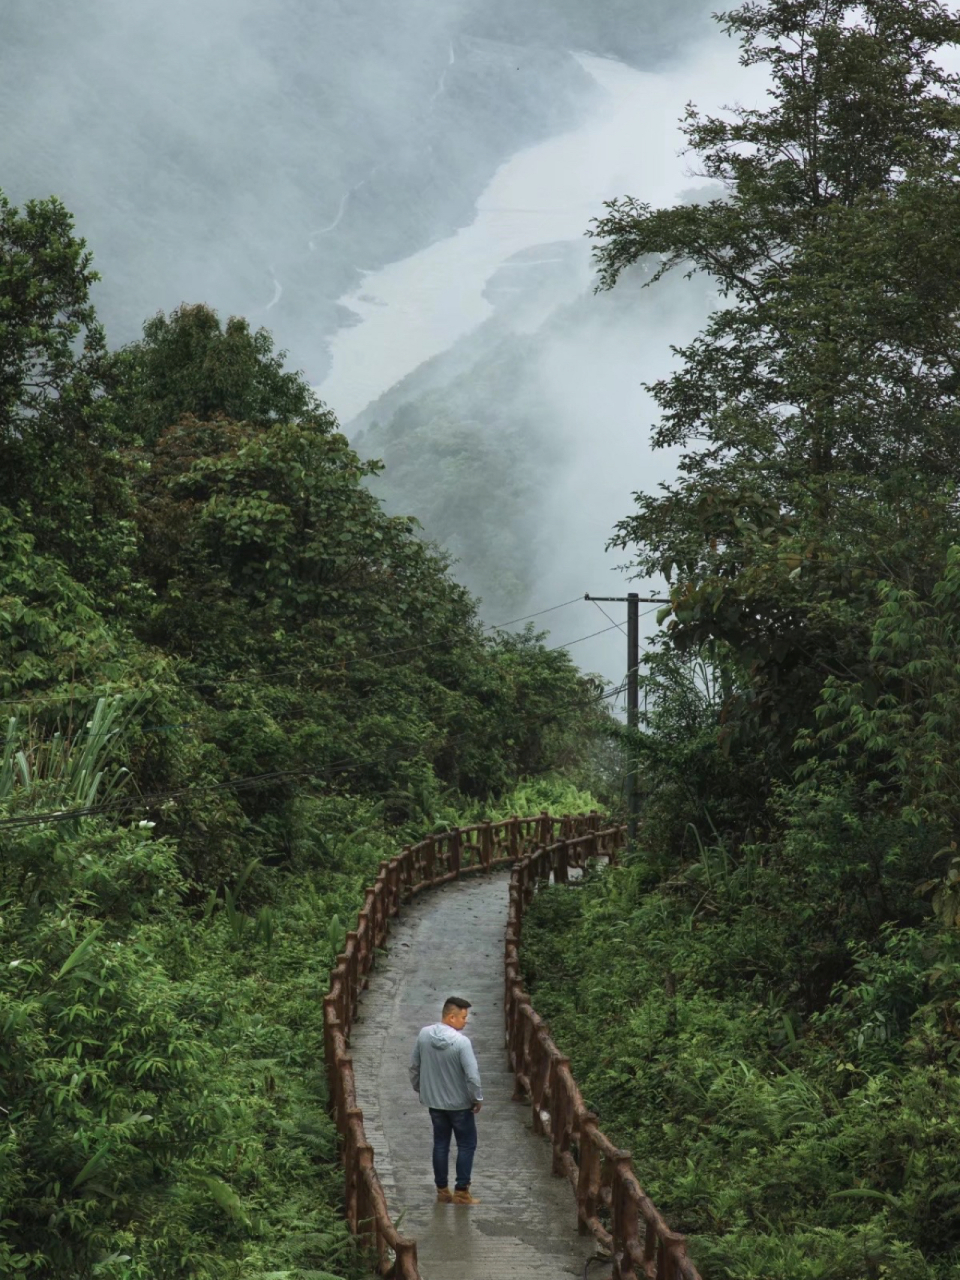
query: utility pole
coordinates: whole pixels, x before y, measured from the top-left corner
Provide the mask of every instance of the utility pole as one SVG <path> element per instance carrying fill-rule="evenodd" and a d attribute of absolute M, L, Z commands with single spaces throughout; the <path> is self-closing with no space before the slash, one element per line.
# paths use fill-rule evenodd
<path fill-rule="evenodd" d="M 629 593 L 627 598 L 628 614 L 627 636 L 628 654 L 627 685 L 627 728 L 635 735 L 638 729 L 639 714 L 638 683 L 639 643 L 639 597 L 637 593 Z M 631 844 L 636 840 L 639 805 L 636 750 L 631 741 L 628 757 L 627 790 L 628 818 L 628 840 Z"/>
<path fill-rule="evenodd" d="M 639 691 L 638 678 L 639 656 L 639 603 L 659 604 L 670 603 L 661 598 L 643 597 L 632 591 L 625 597 L 597 597 L 585 594 L 585 599 L 600 602 L 627 603 L 627 726 L 633 737 L 636 733 L 639 723 Z M 636 839 L 639 803 L 636 755 L 631 743 L 627 764 L 627 792 L 628 838 L 631 842 Z"/>

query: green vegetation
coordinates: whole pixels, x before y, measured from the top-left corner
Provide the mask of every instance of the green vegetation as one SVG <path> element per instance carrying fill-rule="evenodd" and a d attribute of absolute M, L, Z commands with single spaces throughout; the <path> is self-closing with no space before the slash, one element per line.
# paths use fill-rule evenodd
<path fill-rule="evenodd" d="M 364 483 L 378 464 L 362 463 L 266 333 L 196 305 L 147 321 L 141 342 L 110 352 L 89 300 L 91 261 L 62 204 L 45 199 L 20 210 L 0 204 L 0 1201 L 0 1273 L 79 1280 L 356 1276 L 363 1266 L 337 1210 L 342 1187 L 333 1128 L 326 1115 L 320 1018 L 329 969 L 379 860 L 424 832 L 524 805 L 577 804 L 592 733 L 604 724 L 603 704 L 563 651 L 546 649 L 534 633 L 492 634 L 478 623 L 474 602 L 406 519 L 387 517 Z"/>
<path fill-rule="evenodd" d="M 960 881 L 957 732 L 960 588 L 957 208 L 960 168 L 960 85 L 938 65 L 941 46 L 960 42 L 960 19 L 937 2 L 749 3 L 722 19 L 742 43 L 744 64 L 762 63 L 773 84 L 769 107 L 706 120 L 690 110 L 683 131 L 706 176 L 725 185 L 724 199 L 658 211 L 632 200 L 614 202 L 596 228 L 605 284 L 633 265 L 707 273 L 726 300 L 654 393 L 663 414 L 655 442 L 684 449 L 677 481 L 641 496 L 615 536 L 643 572 L 661 570 L 672 584 L 661 642 L 649 656 L 638 758 L 646 805 L 641 837 L 622 868 L 537 900 L 523 949 L 533 994 L 607 1132 L 633 1150 L 640 1177 L 712 1280 L 948 1280 L 960 1268 Z"/>

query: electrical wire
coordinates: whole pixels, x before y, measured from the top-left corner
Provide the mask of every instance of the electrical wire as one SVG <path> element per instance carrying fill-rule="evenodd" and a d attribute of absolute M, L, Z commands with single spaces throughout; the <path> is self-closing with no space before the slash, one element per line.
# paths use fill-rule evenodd
<path fill-rule="evenodd" d="M 584 641 L 606 633 L 617 628 L 617 624 L 613 624 L 613 626 L 607 627 L 600 630 L 559 645 L 549 647 L 546 652 L 552 652 L 561 649 L 565 649 Z"/>
<path fill-rule="evenodd" d="M 110 812 L 150 808 L 168 800 L 227 790 L 240 790 L 261 786 L 270 786 L 298 778 L 325 780 L 344 776 L 367 769 L 368 764 L 344 759 L 323 767 L 272 771 L 230 779 L 215 783 L 196 785 L 160 792 L 119 796 L 96 805 L 51 811 L 43 814 L 30 814 L 15 818 L 0 819 L 0 829 L 55 823 Z M 472 734 L 472 730 L 466 730 L 443 740 L 439 750 L 450 750 Z M 596 695 L 598 702 L 622 692 L 622 684 Z M 396 747 L 414 747 L 420 745 L 419 740 L 410 740 Z"/>
<path fill-rule="evenodd" d="M 447 635 L 436 640 L 399 649 L 382 649 L 369 654 L 346 657 L 331 665 L 312 669 L 310 675 L 318 675 L 343 672 L 346 667 L 361 662 L 372 662 L 384 657 L 394 657 L 423 652 L 450 642 L 454 637 Z M 44 695 L 34 698 L 16 699 L 12 698 L 0 699 L 0 705 L 19 706 L 68 704 L 76 700 L 76 690 L 69 695 Z M 497 631 L 520 622 L 528 621 L 582 601 L 582 595 L 572 599 L 533 613 L 499 623 L 483 624 L 481 631 Z M 213 679 L 177 680 L 177 688 L 195 688 L 205 684 L 217 683 L 219 688 L 225 688 L 234 683 L 241 683 L 239 679 L 220 677 L 219 682 Z M 268 673 L 272 676 L 294 673 L 301 674 L 304 668 L 300 666 L 274 669 Z M 247 674 L 261 674 L 260 669 L 252 668 Z M 91 691 L 90 696 L 97 696 Z"/>
<path fill-rule="evenodd" d="M 488 624 L 483 628 L 497 630 L 516 623 L 529 620 L 560 609 L 581 601 L 583 596 L 578 596 L 571 600 L 524 616 L 519 618 L 512 619 L 502 623 L 494 624 Z"/>
<path fill-rule="evenodd" d="M 615 621 L 602 607 L 594 598 L 590 597 L 590 600 L 608 620 L 620 629 L 622 633 L 626 636 L 627 634 L 621 624 L 615 622 Z"/>
<path fill-rule="evenodd" d="M 612 625 L 601 630 L 565 643 L 548 648 L 547 651 L 550 652 L 563 648 L 567 648 L 584 641 L 606 633 L 614 629 L 624 630 L 620 624 L 611 619 Z M 660 602 L 653 608 L 645 611 L 637 616 L 639 617 L 645 617 L 652 613 L 657 611 L 661 606 Z"/>

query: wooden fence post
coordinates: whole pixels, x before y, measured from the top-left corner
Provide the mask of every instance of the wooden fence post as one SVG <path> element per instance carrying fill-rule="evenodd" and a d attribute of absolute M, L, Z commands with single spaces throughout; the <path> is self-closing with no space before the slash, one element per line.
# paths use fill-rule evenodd
<path fill-rule="evenodd" d="M 424 880 L 428 883 L 433 881 L 435 874 L 435 860 L 436 850 L 434 837 L 430 835 L 424 843 L 424 850 L 423 854 L 424 860 Z"/>
<path fill-rule="evenodd" d="M 577 1200 L 579 1221 L 578 1230 L 581 1235 L 592 1234 L 591 1220 L 597 1216 L 600 1178 L 600 1159 L 597 1141 L 598 1118 L 595 1114 L 588 1112 L 580 1117 L 579 1154 L 579 1168 L 577 1188 Z"/>
<path fill-rule="evenodd" d="M 490 871 L 493 858 L 493 833 L 491 821 L 487 821 L 482 824 L 480 835 L 481 839 L 481 862 L 486 872 Z"/>
<path fill-rule="evenodd" d="M 397 1241 L 395 1251 L 396 1259 L 393 1271 L 397 1280 L 420 1280 L 416 1242 L 411 1239 L 401 1239 Z"/>
<path fill-rule="evenodd" d="M 569 1068 L 570 1058 L 558 1055 L 553 1057 L 551 1071 L 550 1104 L 552 1152 L 552 1172 L 555 1177 L 566 1177 L 566 1169 L 562 1156 L 569 1150 L 570 1136 L 565 1114 L 564 1097 L 560 1082 L 563 1069 Z"/>
<path fill-rule="evenodd" d="M 351 1121 L 356 1120 L 361 1127 L 363 1122 L 362 1110 L 354 1107 L 347 1112 L 347 1135 L 345 1141 L 345 1156 L 347 1164 L 345 1216 L 354 1234 L 358 1232 L 358 1223 L 359 1197 L 358 1192 L 360 1177 L 357 1153 L 353 1140 L 353 1133 Z"/>
<path fill-rule="evenodd" d="M 512 860 L 516 861 L 519 855 L 520 841 L 520 819 L 518 815 L 513 815 L 510 821 L 509 832 L 509 853 Z"/>
<path fill-rule="evenodd" d="M 613 1250 L 615 1261 L 615 1274 L 619 1280 L 637 1280 L 637 1274 L 631 1255 L 630 1244 L 638 1239 L 639 1219 L 639 1208 L 628 1191 L 626 1179 L 631 1170 L 631 1153 L 620 1150 L 613 1160 L 611 1207 L 611 1234 L 613 1238 Z M 658 1261 L 657 1276 L 666 1280 L 667 1272 Z"/>
<path fill-rule="evenodd" d="M 567 884 L 569 881 L 569 845 L 567 840 L 563 840 L 557 853 L 557 859 L 554 871 L 554 878 L 555 884 Z"/>
<path fill-rule="evenodd" d="M 401 856 L 401 887 L 402 895 L 405 899 L 409 899 L 414 877 L 414 856 L 412 847 L 408 845 L 403 848 Z"/>

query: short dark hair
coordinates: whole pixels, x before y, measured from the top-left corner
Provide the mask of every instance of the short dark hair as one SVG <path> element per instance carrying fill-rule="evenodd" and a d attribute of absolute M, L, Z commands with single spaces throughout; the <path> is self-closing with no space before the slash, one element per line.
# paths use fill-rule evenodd
<path fill-rule="evenodd" d="M 445 1000 L 442 1010 L 442 1017 L 446 1017 L 451 1012 L 455 1009 L 466 1010 L 472 1007 L 470 1002 L 460 997 L 452 996 Z"/>

